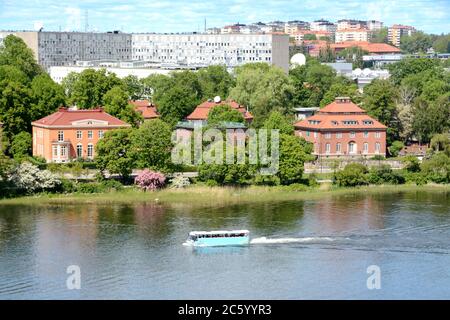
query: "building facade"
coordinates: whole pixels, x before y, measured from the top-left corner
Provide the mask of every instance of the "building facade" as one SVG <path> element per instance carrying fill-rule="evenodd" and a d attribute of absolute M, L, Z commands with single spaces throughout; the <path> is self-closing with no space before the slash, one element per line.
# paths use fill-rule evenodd
<path fill-rule="evenodd" d="M 298 122 L 295 125 L 296 135 L 303 137 L 306 140 L 314 144 L 314 149 L 313 154 L 322 157 L 369 157 L 377 155 L 386 156 L 386 126 L 367 115 L 365 111 L 352 102 L 349 97 L 339 97 L 332 103 L 319 110 L 315 115 Z"/>
<path fill-rule="evenodd" d="M 229 68 L 233 68 L 248 63 L 259 62 L 263 62 L 280 67 L 287 73 L 289 66 L 289 36 L 277 34 L 222 34 L 218 35 L 200 34 L 133 34 L 132 39 L 133 52 L 132 59 L 150 61 L 156 63 L 162 63 L 166 65 L 180 65 L 196 67 L 205 67 L 211 65 L 223 64 Z"/>
<path fill-rule="evenodd" d="M 365 21 L 349 19 L 342 19 L 337 21 L 337 30 L 358 29 L 362 29 L 367 27 L 367 22 Z"/>
<path fill-rule="evenodd" d="M 325 31 L 333 33 L 336 32 L 337 28 L 337 25 L 333 23 L 326 20 L 320 19 L 321 20 L 317 20 L 310 23 L 310 30 L 315 31 Z"/>
<path fill-rule="evenodd" d="M 371 20 L 367 21 L 367 28 L 371 31 L 377 31 L 383 28 L 383 22 L 375 20 Z"/>
<path fill-rule="evenodd" d="M 337 30 L 335 34 L 335 41 L 336 43 L 349 41 L 368 42 L 370 39 L 370 33 L 367 29 L 363 28 L 359 28 L 361 29 L 345 29 Z"/>
<path fill-rule="evenodd" d="M 388 28 L 388 41 L 395 46 L 398 47 L 400 46 L 400 41 L 402 36 L 410 36 L 416 31 L 414 27 L 410 26 L 402 25 L 393 25 L 392 27 Z"/>
<path fill-rule="evenodd" d="M 75 65 L 77 60 L 100 60 L 104 59 L 113 60 L 130 60 L 132 55 L 132 35 L 118 32 L 103 33 L 81 32 L 51 32 L 25 31 L 23 32 L 0 32 L 0 34 L 12 34 L 21 38 L 33 52 L 38 63 L 46 69 L 52 66 L 68 66 Z"/>
<path fill-rule="evenodd" d="M 58 111 L 37 121 L 32 122 L 32 128 L 33 144 L 32 142 L 33 155 L 45 158 L 47 162 L 51 162 L 62 163 L 81 158 L 91 160 L 95 158 L 95 146 L 107 131 L 122 128 L 130 127 L 130 125 L 108 114 L 101 109 L 83 110 L 70 110 L 66 108 L 60 108 Z"/>

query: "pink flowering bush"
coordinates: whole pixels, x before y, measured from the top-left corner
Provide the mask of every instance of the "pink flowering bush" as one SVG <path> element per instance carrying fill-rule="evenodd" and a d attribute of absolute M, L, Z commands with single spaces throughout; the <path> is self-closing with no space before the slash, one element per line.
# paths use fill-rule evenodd
<path fill-rule="evenodd" d="M 153 191 L 157 189 L 161 188 L 165 185 L 166 179 L 166 178 L 163 173 L 153 171 L 146 169 L 145 169 L 139 173 L 136 177 L 135 180 L 135 184 L 146 191 L 149 190 Z"/>

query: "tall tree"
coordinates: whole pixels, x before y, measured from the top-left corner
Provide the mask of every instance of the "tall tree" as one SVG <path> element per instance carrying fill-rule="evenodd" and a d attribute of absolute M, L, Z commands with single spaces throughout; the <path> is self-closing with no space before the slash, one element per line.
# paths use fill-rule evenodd
<path fill-rule="evenodd" d="M 206 100 L 219 96 L 223 99 L 227 98 L 229 94 L 230 89 L 234 86 L 234 79 L 227 69 L 225 65 L 212 65 L 202 69 L 197 72 L 198 80 L 201 88 L 202 94 L 202 100 Z"/>
<path fill-rule="evenodd" d="M 416 53 L 426 53 L 428 49 L 432 47 L 433 41 L 431 36 L 421 31 L 417 31 L 410 36 L 402 36 L 400 40 L 400 47 L 404 52 L 413 54 Z"/>
<path fill-rule="evenodd" d="M 128 94 L 123 88 L 119 86 L 115 86 L 110 90 L 103 96 L 103 103 L 106 112 L 130 124 L 135 127 L 143 121 L 142 115 L 138 113 L 133 106 L 128 103 Z"/>
<path fill-rule="evenodd" d="M 222 122 L 238 122 L 242 123 L 244 122 L 244 118 L 241 113 L 237 110 L 228 105 L 218 105 L 220 106 L 215 106 L 208 114 L 208 125 L 216 125 Z"/>
<path fill-rule="evenodd" d="M 420 141 L 425 143 L 429 142 L 434 134 L 441 133 L 450 128 L 450 95 L 447 94 L 440 97 L 435 101 L 428 101 L 420 97 L 415 100 L 413 111 L 413 118 L 414 116 L 413 125 L 414 133 Z"/>
<path fill-rule="evenodd" d="M 386 27 L 384 27 L 379 30 L 373 32 L 371 38 L 370 37 L 370 42 L 375 43 L 388 43 L 388 28 Z"/>
<path fill-rule="evenodd" d="M 48 115 L 52 113 L 58 109 L 58 107 L 66 105 L 66 98 L 62 87 L 53 81 L 48 74 L 42 74 L 37 76 L 32 80 L 31 87 L 32 97 L 33 103 L 31 107 L 31 114 L 30 116 L 32 120 L 36 120 Z"/>

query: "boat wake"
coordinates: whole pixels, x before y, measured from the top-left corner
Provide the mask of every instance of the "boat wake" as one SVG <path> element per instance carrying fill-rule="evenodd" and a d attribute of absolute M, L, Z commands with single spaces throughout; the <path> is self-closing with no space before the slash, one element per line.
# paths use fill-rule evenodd
<path fill-rule="evenodd" d="M 261 237 L 259 238 L 251 239 L 250 244 L 274 244 L 295 243 L 300 243 L 321 242 L 330 242 L 335 240 L 335 239 L 328 237 L 313 237 L 291 238 L 275 238 L 269 239 L 265 237 Z"/>

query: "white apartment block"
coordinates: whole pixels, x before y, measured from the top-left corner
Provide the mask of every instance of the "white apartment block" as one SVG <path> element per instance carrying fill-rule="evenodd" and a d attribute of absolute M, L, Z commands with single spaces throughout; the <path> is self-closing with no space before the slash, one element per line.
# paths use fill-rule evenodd
<path fill-rule="evenodd" d="M 334 33 L 337 29 L 337 25 L 326 20 L 317 20 L 315 21 L 310 23 L 310 30 L 315 31 L 324 31 Z"/>
<path fill-rule="evenodd" d="M 132 45 L 133 49 L 132 60 L 142 60 L 154 63 L 164 64 L 167 67 L 171 65 L 198 67 L 203 67 L 216 64 L 224 64 L 226 67 L 231 68 L 248 63 L 259 62 L 263 62 L 280 67 L 286 72 L 289 70 L 289 36 L 277 34 L 222 34 L 218 35 L 200 34 L 132 34 Z"/>
<path fill-rule="evenodd" d="M 104 59 L 113 60 L 130 60 L 132 53 L 132 39 L 131 34 L 127 34 L 114 32 L 108 33 L 60 32 L 52 32 L 25 31 L 21 32 L 0 32 L 0 36 L 7 34 L 13 34 L 23 39 L 27 46 L 31 48 L 39 64 L 46 69 L 52 66 L 67 66 L 74 65 L 77 60 L 100 60 Z"/>
<path fill-rule="evenodd" d="M 337 28 L 338 32 L 339 30 L 358 29 L 362 29 L 367 27 L 367 23 L 366 21 L 347 19 L 337 20 Z"/>
<path fill-rule="evenodd" d="M 335 41 L 336 43 L 340 42 L 353 41 L 359 41 L 368 42 L 370 39 L 370 32 L 366 29 L 346 29 L 344 30 L 340 30 L 336 31 L 335 36 Z"/>
<path fill-rule="evenodd" d="M 383 22 L 375 20 L 371 20 L 367 21 L 367 28 L 371 31 L 377 31 L 383 28 Z"/>

